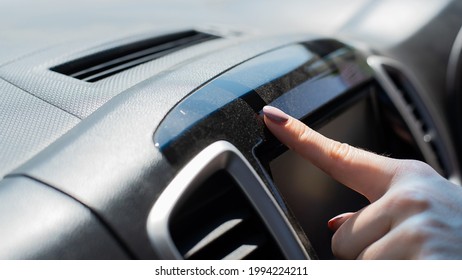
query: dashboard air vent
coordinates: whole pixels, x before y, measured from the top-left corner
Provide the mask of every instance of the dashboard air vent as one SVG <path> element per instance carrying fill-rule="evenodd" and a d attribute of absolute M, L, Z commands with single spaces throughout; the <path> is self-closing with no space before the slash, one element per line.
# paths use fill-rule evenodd
<path fill-rule="evenodd" d="M 399 93 L 408 107 L 409 112 L 412 114 L 418 125 L 425 135 L 429 135 L 432 133 L 428 124 L 429 121 L 424 119 L 421 112 L 420 107 L 422 106 L 414 96 L 416 96 L 417 92 L 410 81 L 399 71 L 396 69 L 385 64 L 383 67 L 391 80 L 394 84 Z"/>
<path fill-rule="evenodd" d="M 184 259 L 280 259 L 284 258 L 276 243 L 260 218 L 240 188 L 231 176 L 226 171 L 222 170 L 216 172 L 197 188 L 172 216 L 170 220 L 170 231 L 173 242 Z"/>
<path fill-rule="evenodd" d="M 151 61 L 178 50 L 210 40 L 220 38 L 214 35 L 191 30 L 148 39 L 132 43 L 107 50 L 68 62 L 51 68 L 51 70 L 77 79 L 89 82 L 95 82 L 107 77 L 144 63 Z"/>
<path fill-rule="evenodd" d="M 389 65 L 383 65 L 385 71 L 394 85 L 398 93 L 399 93 L 407 108 L 408 113 L 412 116 L 414 126 L 418 129 L 422 136 L 422 140 L 429 146 L 435 156 L 435 159 L 440 169 L 444 176 L 448 176 L 446 168 L 440 148 L 438 144 L 438 135 L 432 120 L 424 108 L 426 108 L 422 101 L 418 97 L 420 96 L 417 90 L 411 81 L 397 69 Z"/>
<path fill-rule="evenodd" d="M 447 130 L 442 119 L 437 113 L 432 102 L 427 96 L 424 89 L 420 87 L 418 82 L 406 68 L 406 67 L 399 62 L 393 59 L 377 56 L 371 56 L 367 58 L 368 65 L 374 70 L 377 81 L 388 97 L 405 124 L 411 135 L 424 160 L 443 176 L 458 184 L 460 181 L 460 175 L 457 161 L 453 152 L 454 148 Z M 401 135 L 398 131 L 397 135 Z"/>
<path fill-rule="evenodd" d="M 238 149 L 229 142 L 221 140 L 213 143 L 204 149 L 182 168 L 157 199 L 150 212 L 147 221 L 147 233 L 153 248 L 160 258 L 167 259 L 307 259 L 312 249 L 305 239 L 300 239 L 276 201 L 247 160 Z"/>

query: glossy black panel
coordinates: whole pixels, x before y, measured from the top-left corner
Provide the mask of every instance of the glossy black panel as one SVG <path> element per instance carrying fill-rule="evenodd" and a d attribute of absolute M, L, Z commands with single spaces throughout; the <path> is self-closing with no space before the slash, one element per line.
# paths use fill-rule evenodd
<path fill-rule="evenodd" d="M 305 64 L 310 64 L 319 59 L 316 56 L 308 51 L 302 46 L 297 45 L 276 50 L 258 57 L 238 66 L 209 83 L 188 97 L 171 111 L 162 123 L 155 135 L 156 146 L 160 146 L 161 150 L 165 150 L 183 133 L 208 117 L 239 99 L 244 99 L 250 95 L 258 103 L 264 104 L 256 94 L 254 90 L 292 72 Z"/>
<path fill-rule="evenodd" d="M 156 144 L 171 163 L 180 166 L 208 144 L 221 139 L 227 139 L 249 155 L 255 145 L 265 137 L 264 127 L 259 116 L 264 105 L 269 104 L 279 107 L 298 118 L 303 118 L 358 86 L 371 78 L 371 72 L 362 59 L 355 51 L 335 41 L 315 41 L 317 42 L 291 45 L 266 53 L 237 66 L 205 85 L 178 104 L 166 117 L 154 135 L 154 140 Z M 322 53 L 317 53 L 311 50 L 323 49 Z"/>
<path fill-rule="evenodd" d="M 359 60 L 355 60 L 354 53 L 345 49 L 342 49 L 328 56 L 325 61 L 330 64 L 330 69 L 335 69 L 328 72 L 324 72 L 322 77 L 305 81 L 305 82 L 291 89 L 284 94 L 272 101 L 270 105 L 277 107 L 285 111 L 295 117 L 301 119 L 321 108 L 337 98 L 339 98 L 350 89 L 360 84 L 369 78 L 370 73 L 366 65 Z"/>

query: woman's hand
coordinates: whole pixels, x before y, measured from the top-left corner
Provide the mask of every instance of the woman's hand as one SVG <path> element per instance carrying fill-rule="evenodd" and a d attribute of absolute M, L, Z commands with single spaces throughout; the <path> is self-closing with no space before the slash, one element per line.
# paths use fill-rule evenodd
<path fill-rule="evenodd" d="M 344 185 L 364 195 L 372 204 L 355 213 L 344 213 L 330 220 L 327 226 L 336 231 L 332 240 L 332 249 L 335 256 L 342 259 L 462 259 L 462 188 L 446 180 L 425 163 L 412 160 L 399 160 L 385 157 L 352 147 L 344 143 L 340 143 L 325 137 L 274 107 L 266 106 L 263 110 L 267 127 L 280 141 Z"/>

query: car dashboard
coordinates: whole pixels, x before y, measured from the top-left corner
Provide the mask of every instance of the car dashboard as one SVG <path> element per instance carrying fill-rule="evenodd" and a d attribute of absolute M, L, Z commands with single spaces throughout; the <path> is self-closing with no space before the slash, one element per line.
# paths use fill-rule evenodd
<path fill-rule="evenodd" d="M 460 152 L 457 147 L 459 121 L 447 122 L 459 112 L 458 55 L 460 51 L 456 38 L 461 23 L 449 20 L 445 13 L 460 15 L 462 5 L 449 1 L 439 14 L 406 40 L 381 48 L 380 44 L 350 26 L 348 32 L 327 35 L 314 32 L 255 33 L 221 27 L 199 26 L 156 30 L 122 37 L 112 41 L 58 44 L 17 57 L 0 65 L 1 118 L 0 159 L 0 259 L 334 259 L 329 245 L 332 234 L 326 224 L 328 219 L 343 211 L 357 211 L 370 203 L 364 197 L 342 186 L 280 143 L 266 128 L 263 121 L 262 107 L 270 105 L 281 109 L 327 136 L 373 152 L 398 158 L 424 160 L 443 176 L 456 183 L 460 180 Z M 430 42 L 436 35 L 430 24 L 449 26 L 443 41 L 449 42 L 443 50 L 448 60 L 438 58 L 438 50 L 422 57 L 419 53 L 402 60 L 424 36 Z M 432 63 L 434 72 L 442 67 L 448 74 L 433 74 L 431 69 L 418 67 L 419 59 Z M 449 87 L 446 94 L 434 91 L 442 85 Z M 429 75 L 444 76 L 436 82 L 425 78 Z"/>

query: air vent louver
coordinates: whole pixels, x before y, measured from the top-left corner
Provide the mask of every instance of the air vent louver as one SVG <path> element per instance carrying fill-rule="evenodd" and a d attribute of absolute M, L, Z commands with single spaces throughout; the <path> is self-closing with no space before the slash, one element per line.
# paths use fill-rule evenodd
<path fill-rule="evenodd" d="M 222 169 L 211 176 L 188 197 L 172 215 L 169 225 L 172 239 L 181 255 L 186 259 L 283 259 L 284 257 L 264 224 L 240 188 L 231 176 Z"/>
<path fill-rule="evenodd" d="M 67 75 L 77 79 L 89 82 L 95 82 L 107 77 L 139 65 L 159 58 L 173 52 L 210 40 L 220 38 L 213 35 L 199 32 L 192 30 L 157 37 L 121 46 L 91 55 L 51 68 L 52 71 Z"/>
<path fill-rule="evenodd" d="M 416 90 L 412 85 L 410 81 L 396 69 L 385 65 L 384 68 L 386 72 L 404 100 L 410 112 L 414 117 L 422 131 L 426 134 L 430 133 L 428 125 L 426 120 L 424 120 L 419 109 L 420 104 L 415 104 L 418 102 L 412 97 L 417 94 Z"/>
<path fill-rule="evenodd" d="M 410 80 L 399 70 L 389 65 L 382 65 L 385 71 L 397 90 L 405 104 L 408 112 L 412 117 L 413 123 L 422 136 L 423 140 L 429 147 L 433 153 L 439 168 L 437 168 L 444 176 L 448 176 L 448 169 L 442 154 L 441 148 L 435 126 L 429 114 L 426 110 L 425 105 L 419 97 L 419 93 Z"/>

